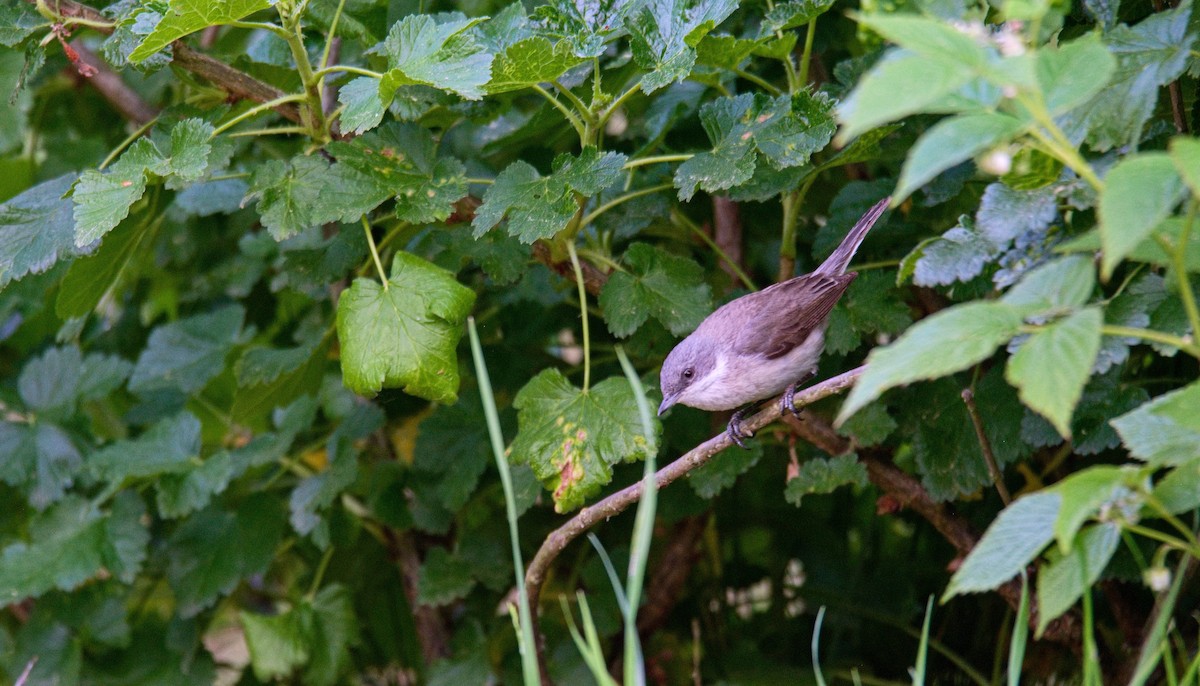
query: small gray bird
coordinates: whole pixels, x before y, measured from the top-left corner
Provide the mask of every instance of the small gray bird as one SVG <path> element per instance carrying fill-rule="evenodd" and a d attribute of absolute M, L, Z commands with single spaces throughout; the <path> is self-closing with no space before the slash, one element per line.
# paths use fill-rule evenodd
<path fill-rule="evenodd" d="M 762 400 L 786 391 L 781 407 L 798 415 L 792 399 L 797 385 L 813 376 L 824 345 L 824 335 L 831 310 L 858 274 L 845 270 L 866 235 L 885 210 L 891 198 L 884 198 L 869 210 L 850 231 L 837 248 L 814 272 L 796 277 L 733 300 L 711 314 L 667 356 L 660 373 L 660 385 L 664 398 L 658 411 L 659 416 L 677 402 L 704 410 L 726 410 L 744 406 L 732 416 L 727 431 L 732 441 L 745 449 L 740 423 Z"/>

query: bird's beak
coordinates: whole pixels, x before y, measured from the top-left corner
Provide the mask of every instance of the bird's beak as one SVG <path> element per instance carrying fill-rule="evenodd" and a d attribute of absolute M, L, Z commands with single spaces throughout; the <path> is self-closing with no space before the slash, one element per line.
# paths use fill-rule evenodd
<path fill-rule="evenodd" d="M 678 398 L 678 393 L 664 398 L 658 410 L 658 416 L 660 416 L 668 409 L 676 403 Z"/>

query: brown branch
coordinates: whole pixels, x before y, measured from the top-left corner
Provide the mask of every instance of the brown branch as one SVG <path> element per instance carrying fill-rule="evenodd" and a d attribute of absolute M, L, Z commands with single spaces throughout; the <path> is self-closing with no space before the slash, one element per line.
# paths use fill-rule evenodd
<path fill-rule="evenodd" d="M 714 235 L 714 242 L 737 266 L 744 267 L 743 260 L 743 234 L 739 208 L 737 203 L 724 196 L 712 196 Z M 724 260 L 719 260 L 719 266 L 736 283 L 740 278 L 734 268 Z"/>
<path fill-rule="evenodd" d="M 262 103 L 282 97 L 284 92 L 222 62 L 197 51 L 181 41 L 172 43 L 174 64 L 207 80 L 228 93 L 233 100 L 249 100 Z M 91 22 L 107 22 L 108 18 L 92 7 L 70 0 L 54 0 L 53 9 L 62 17 L 86 19 Z M 299 109 L 295 105 L 287 104 L 274 108 L 280 115 L 297 123 L 301 122 Z M 112 33 L 112 29 L 99 26 L 90 28 L 104 34 Z M 29 4 L 36 5 L 38 0 L 25 0 Z"/>
<path fill-rule="evenodd" d="M 530 616 L 533 627 L 539 662 L 545 675 L 544 637 L 541 633 L 538 620 L 538 600 L 542 584 L 551 565 L 567 545 L 598 523 L 620 513 L 641 499 L 643 484 L 639 481 L 583 509 L 547 537 L 526 571 L 526 588 L 530 604 Z M 656 477 L 657 488 L 661 489 L 705 464 L 716 454 L 733 445 L 727 433 L 722 433 L 706 441 L 658 471 Z M 796 393 L 794 400 L 796 407 L 802 407 L 844 391 L 855 383 L 865 368 L 859 367 Z M 742 423 L 744 431 L 753 432 L 780 418 L 780 402 L 776 399 L 767 404 L 764 409 Z"/>
<path fill-rule="evenodd" d="M 575 278 L 572 264 L 566 260 L 556 260 L 552 254 L 550 246 L 544 241 L 539 240 L 533 244 L 532 253 L 534 258 L 543 263 L 560 275 L 574 282 Z M 603 286 L 608 281 L 608 274 L 586 261 L 581 261 L 580 264 L 583 275 L 585 288 L 591 295 L 598 295 Z"/>
<path fill-rule="evenodd" d="M 418 597 L 418 580 L 421 563 L 410 533 L 395 531 L 387 527 L 382 528 L 390 557 L 400 570 L 404 593 L 413 612 L 417 635 L 425 665 L 429 665 L 450 654 L 450 636 L 447 628 L 436 608 L 419 604 Z"/>
<path fill-rule="evenodd" d="M 120 76 L 105 62 L 84 46 L 82 41 L 76 40 L 70 45 L 78 56 L 79 61 L 91 68 L 90 75 L 80 80 L 89 84 L 124 118 L 138 125 L 143 125 L 154 119 L 158 113 L 157 109 L 145 102 L 138 93 L 122 80 Z"/>

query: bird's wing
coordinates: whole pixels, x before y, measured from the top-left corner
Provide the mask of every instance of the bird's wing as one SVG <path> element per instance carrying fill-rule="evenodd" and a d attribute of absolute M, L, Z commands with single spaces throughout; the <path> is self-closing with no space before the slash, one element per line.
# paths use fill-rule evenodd
<path fill-rule="evenodd" d="M 803 343 L 813 331 L 822 327 L 833 307 L 857 275 L 853 272 L 839 275 L 830 275 L 817 273 L 804 275 L 776 285 L 757 294 L 759 306 L 753 317 L 738 334 L 734 344 L 740 354 L 759 355 L 771 359 L 781 357 Z"/>

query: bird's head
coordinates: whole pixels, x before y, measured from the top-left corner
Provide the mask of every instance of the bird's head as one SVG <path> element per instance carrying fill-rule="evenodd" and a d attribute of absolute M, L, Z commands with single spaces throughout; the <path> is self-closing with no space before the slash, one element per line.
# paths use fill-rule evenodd
<path fill-rule="evenodd" d="M 704 381 L 714 370 L 716 357 L 713 346 L 704 340 L 693 335 L 684 340 L 674 348 L 664 361 L 660 374 L 660 386 L 663 396 L 663 400 L 658 411 L 659 416 L 676 403 L 688 404 L 689 391 L 702 386 Z"/>

